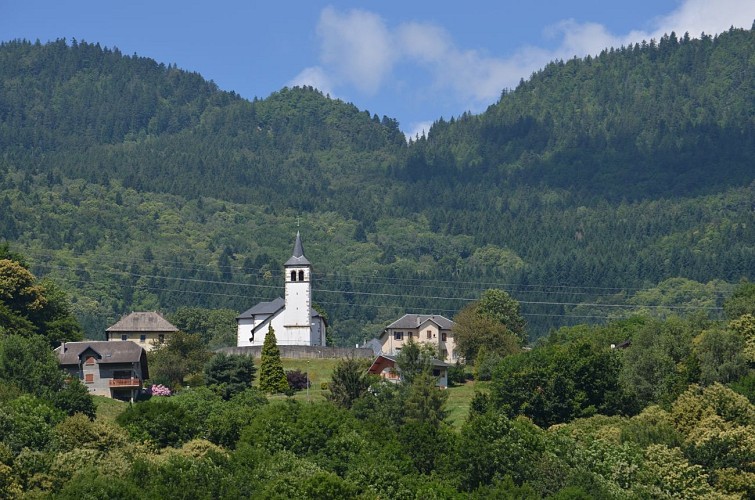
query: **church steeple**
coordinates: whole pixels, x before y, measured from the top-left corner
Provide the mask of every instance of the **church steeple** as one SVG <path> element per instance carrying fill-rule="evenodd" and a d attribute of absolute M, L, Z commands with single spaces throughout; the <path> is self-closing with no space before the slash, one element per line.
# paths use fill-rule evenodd
<path fill-rule="evenodd" d="M 293 254 L 284 265 L 285 273 L 285 326 L 291 331 L 297 328 L 302 329 L 301 335 L 307 338 L 311 337 L 311 281 L 312 265 L 305 256 L 300 233 L 297 231 Z"/>
<path fill-rule="evenodd" d="M 292 257 L 288 259 L 284 265 L 285 267 L 296 266 L 311 266 L 311 264 L 308 260 L 304 255 L 304 251 L 299 231 L 297 231 Z"/>

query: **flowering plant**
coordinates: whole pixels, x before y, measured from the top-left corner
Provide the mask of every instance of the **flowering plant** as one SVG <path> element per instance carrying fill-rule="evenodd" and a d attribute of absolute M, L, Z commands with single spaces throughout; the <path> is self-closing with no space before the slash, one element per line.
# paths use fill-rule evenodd
<path fill-rule="evenodd" d="M 167 387 L 161 384 L 153 384 L 150 388 L 150 394 L 153 396 L 171 396 L 172 394 L 171 390 Z"/>

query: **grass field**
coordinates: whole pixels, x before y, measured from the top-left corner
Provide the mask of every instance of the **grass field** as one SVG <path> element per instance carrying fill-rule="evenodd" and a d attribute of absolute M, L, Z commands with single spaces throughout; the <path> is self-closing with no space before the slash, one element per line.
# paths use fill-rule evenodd
<path fill-rule="evenodd" d="M 118 415 L 126 409 L 129 403 L 101 396 L 93 396 L 93 399 L 96 406 L 96 413 L 97 419 L 109 421 L 114 421 Z"/>
<path fill-rule="evenodd" d="M 293 398 L 300 401 L 308 401 L 316 402 L 325 400 L 325 391 L 321 390 L 321 383 L 329 381 L 333 370 L 339 360 L 335 359 L 282 359 L 285 371 L 298 369 L 309 373 L 311 384 L 309 394 L 305 391 L 300 391 L 294 394 Z M 467 383 L 447 389 L 448 397 L 446 406 L 448 413 L 448 423 L 457 428 L 461 426 L 467 417 L 471 401 L 476 391 L 484 392 L 488 391 L 488 382 L 482 382 L 468 381 Z"/>

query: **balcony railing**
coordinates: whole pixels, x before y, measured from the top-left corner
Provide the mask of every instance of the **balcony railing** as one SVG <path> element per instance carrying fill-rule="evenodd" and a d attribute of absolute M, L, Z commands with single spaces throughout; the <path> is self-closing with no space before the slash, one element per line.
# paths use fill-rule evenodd
<path fill-rule="evenodd" d="M 141 381 L 137 378 L 127 378 L 123 379 L 109 379 L 109 387 L 137 387 L 141 386 Z"/>

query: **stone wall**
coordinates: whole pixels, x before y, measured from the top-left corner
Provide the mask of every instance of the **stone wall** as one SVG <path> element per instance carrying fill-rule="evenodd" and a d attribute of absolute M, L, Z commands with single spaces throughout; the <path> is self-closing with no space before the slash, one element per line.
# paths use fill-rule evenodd
<path fill-rule="evenodd" d="M 298 359 L 319 358 L 325 358 L 336 359 L 352 357 L 353 358 L 372 358 L 376 356 L 371 348 L 347 348 L 335 347 L 278 345 L 282 358 Z M 261 354 L 262 346 L 249 346 L 245 347 L 229 347 L 220 349 L 216 352 L 223 352 L 227 354 L 240 354 L 260 358 Z"/>

